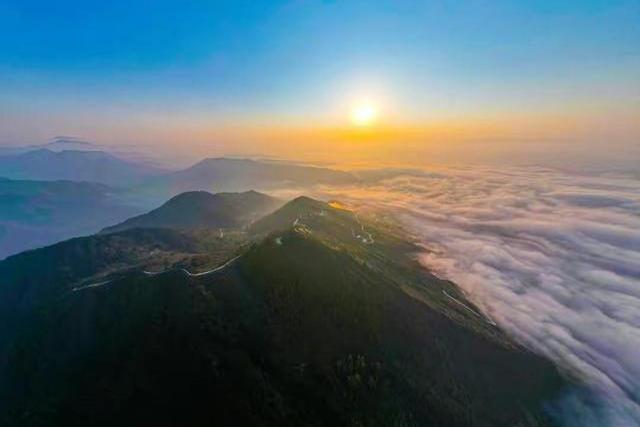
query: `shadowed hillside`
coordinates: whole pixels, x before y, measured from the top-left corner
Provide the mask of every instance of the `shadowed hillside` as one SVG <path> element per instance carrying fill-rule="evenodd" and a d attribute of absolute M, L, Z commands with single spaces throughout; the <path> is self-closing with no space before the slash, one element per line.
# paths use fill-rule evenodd
<path fill-rule="evenodd" d="M 103 232 L 113 232 L 137 227 L 180 228 L 238 228 L 274 209 L 280 204 L 278 200 L 266 195 L 253 191 L 249 191 L 242 193 L 221 193 L 213 194 L 203 191 L 194 191 L 183 193 L 174 197 L 160 207 L 148 213 L 127 220 L 120 224 L 105 228 Z"/>
<path fill-rule="evenodd" d="M 137 424 L 166 426 L 197 425 L 488 426 L 549 426 L 542 405 L 561 391 L 564 383 L 552 364 L 517 345 L 486 319 L 459 306 L 473 306 L 448 283 L 422 270 L 411 256 L 414 247 L 396 227 L 372 218 L 363 218 L 343 207 L 300 197 L 253 224 L 249 230 L 222 235 L 212 230 L 135 229 L 74 240 L 0 261 L 0 274 L 8 279 L 0 288 L 7 341 L 0 344 L 4 356 L 0 364 L 0 411 L 4 425 L 94 425 Z M 457 298 L 456 302 L 442 295 L 444 290 Z"/>

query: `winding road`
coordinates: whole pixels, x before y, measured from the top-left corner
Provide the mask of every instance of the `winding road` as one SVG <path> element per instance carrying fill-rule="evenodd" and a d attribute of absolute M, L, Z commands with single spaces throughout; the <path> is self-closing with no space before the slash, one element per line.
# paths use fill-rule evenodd
<path fill-rule="evenodd" d="M 371 244 L 375 243 L 375 241 L 371 233 L 365 230 L 364 226 L 361 222 L 357 213 L 353 212 L 357 223 L 361 226 L 362 233 L 367 235 L 368 236 L 364 237 L 358 234 L 358 235 L 352 230 L 352 235 L 356 238 L 360 239 L 364 244 Z"/>
<path fill-rule="evenodd" d="M 190 277 L 199 277 L 211 274 L 222 270 L 228 266 L 241 257 L 241 255 L 239 255 L 229 260 L 223 264 L 217 267 L 207 271 L 197 273 L 193 273 L 184 268 L 173 268 L 157 272 L 153 272 L 145 270 L 142 270 L 143 274 L 150 276 L 154 276 L 166 273 L 172 271 L 181 271 Z"/>
<path fill-rule="evenodd" d="M 190 277 L 200 277 L 208 275 L 222 270 L 230 265 L 235 261 L 241 257 L 241 255 L 238 255 L 219 266 L 207 271 L 197 273 L 193 273 L 184 268 L 173 268 L 156 272 L 146 271 L 148 270 L 143 270 L 142 273 L 148 276 L 155 276 L 163 274 L 172 271 L 180 271 L 184 273 Z M 76 292 L 82 290 L 90 288 L 94 288 L 104 286 L 114 281 L 112 280 L 107 280 L 100 282 L 94 283 L 82 286 L 75 287 L 71 289 L 72 292 Z"/>
<path fill-rule="evenodd" d="M 172 271 L 180 271 L 190 277 L 201 277 L 223 270 L 242 256 L 238 255 L 219 266 L 207 271 L 195 273 L 191 272 L 185 268 L 172 268 L 165 270 L 155 272 L 146 270 L 142 270 L 142 273 L 148 276 L 157 276 Z M 354 212 L 355 218 L 362 231 L 366 236 L 363 236 L 355 233 L 353 229 L 351 230 L 354 237 L 360 240 L 365 244 L 372 244 L 375 242 L 371 233 L 366 231 L 357 214 Z M 72 288 L 71 291 L 75 292 L 86 289 L 100 287 L 113 282 L 113 279 Z M 301 220 L 300 216 L 298 216 L 293 223 L 294 228 L 306 233 L 310 233 L 309 229 Z M 481 315 L 451 296 L 443 290 L 445 295 L 462 305 L 475 314 L 481 316 Z M 220 237 L 224 236 L 222 229 L 220 229 Z"/>
<path fill-rule="evenodd" d="M 106 280 L 108 281 L 104 281 L 91 284 L 72 288 L 71 290 L 72 292 L 76 292 L 83 289 L 99 287 L 105 285 L 106 285 L 112 282 L 112 280 Z"/>
<path fill-rule="evenodd" d="M 493 326 L 497 325 L 494 321 L 490 319 L 478 312 L 474 310 L 473 309 L 456 298 L 450 295 L 446 290 L 442 290 L 442 293 L 450 299 L 457 303 L 472 313 L 481 318 L 487 323 Z"/>

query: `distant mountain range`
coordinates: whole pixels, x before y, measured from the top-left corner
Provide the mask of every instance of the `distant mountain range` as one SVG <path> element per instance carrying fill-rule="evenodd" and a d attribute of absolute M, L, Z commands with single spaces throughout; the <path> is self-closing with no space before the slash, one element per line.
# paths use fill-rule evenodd
<path fill-rule="evenodd" d="M 147 166 L 129 162 L 102 151 L 80 151 L 76 150 L 54 151 L 47 149 L 39 149 L 17 154 L 0 156 L 0 176 L 13 179 L 38 180 L 64 180 L 93 182 L 117 186 L 129 186 L 160 172 Z"/>
<path fill-rule="evenodd" d="M 80 151 L 107 151 L 105 147 L 76 137 L 68 136 L 57 136 L 46 142 L 41 144 L 20 145 L 10 146 L 0 146 L 0 156 L 20 154 L 41 149 L 47 149 L 53 151 L 65 151 L 69 150 Z"/>
<path fill-rule="evenodd" d="M 139 228 L 78 238 L 10 257 L 0 263 L 0 425 L 112 425 L 197 426 L 213 425 L 312 426 L 551 426 L 543 410 L 546 401 L 562 394 L 565 383 L 552 364 L 516 345 L 451 284 L 430 274 L 412 257 L 417 248 L 395 224 L 376 218 L 364 218 L 338 204 L 300 197 L 246 225 L 272 205 L 270 197 L 251 192 L 231 196 L 194 193 L 178 196 L 154 212 L 137 218 Z M 239 211 L 238 227 L 221 230 Z M 209 210 L 214 220 L 193 212 L 199 209 Z M 163 228 L 147 228 L 155 222 Z"/>
<path fill-rule="evenodd" d="M 12 180 L 0 178 L 0 259 L 24 250 L 51 244 L 72 237 L 94 233 L 106 225 L 115 223 L 140 212 L 140 208 L 125 202 L 116 191 L 102 184 L 66 181 L 44 181 Z"/>
<path fill-rule="evenodd" d="M 42 180 L 65 180 L 95 182 L 109 185 L 129 188 L 135 193 L 162 200 L 185 191 L 203 190 L 208 191 L 244 191 L 256 188 L 266 189 L 296 186 L 301 187 L 321 184 L 336 185 L 356 182 L 357 178 L 349 173 L 332 169 L 279 162 L 253 160 L 249 159 L 215 158 L 205 159 L 186 169 L 169 173 L 142 163 L 122 159 L 104 151 L 83 149 L 79 150 L 51 150 L 50 146 L 87 144 L 85 148 L 93 147 L 90 143 L 76 140 L 51 142 L 47 147 L 18 153 L 0 155 L 0 177 L 15 179 Z"/>
<path fill-rule="evenodd" d="M 6 221 L 0 223 L 0 257 L 60 240 L 92 232 L 138 212 L 142 212 L 158 206 L 169 198 L 184 192 L 203 190 L 216 192 L 227 191 L 245 191 L 255 188 L 270 190 L 282 188 L 304 188 L 315 185 L 337 185 L 357 182 L 357 178 L 348 173 L 331 169 L 275 162 L 224 158 L 206 159 L 184 170 L 168 173 L 141 163 L 121 159 L 106 152 L 92 150 L 93 144 L 82 140 L 60 138 L 46 145 L 81 147 L 88 149 L 53 151 L 47 148 L 0 156 L 0 177 L 9 178 L 0 192 L 0 211 L 10 212 L 18 208 L 10 203 L 21 203 L 21 209 L 36 209 L 36 205 L 44 203 L 43 194 L 48 194 L 46 212 L 68 212 L 68 218 L 51 214 L 60 220 L 54 221 L 41 217 L 35 229 L 33 215 L 13 216 L 10 224 Z M 51 184 L 51 193 L 46 193 L 44 182 L 60 180 L 107 185 L 111 187 L 85 185 L 77 194 L 71 189 L 72 184 Z M 95 192 L 95 199 L 88 199 L 86 188 Z M 201 206 L 195 212 L 208 212 Z M 20 191 L 19 197 L 14 195 L 14 191 Z M 228 224 L 235 225 L 231 219 Z"/>
<path fill-rule="evenodd" d="M 80 138 L 71 136 L 56 136 L 49 141 L 43 144 L 32 146 L 35 149 L 47 149 L 53 151 L 85 150 L 90 151 L 105 151 L 105 147 L 102 146 L 89 141 L 84 140 Z"/>
<path fill-rule="evenodd" d="M 226 182 L 234 186 L 247 186 L 259 184 L 273 186 L 288 186 L 297 185 L 301 186 L 322 184 L 335 185 L 351 183 L 356 180 L 353 175 L 345 172 L 327 168 L 308 166 L 279 162 L 259 161 L 247 159 L 217 158 L 207 158 L 186 169 L 172 174 L 167 177 L 173 185 L 180 187 L 186 187 L 190 189 L 204 189 L 195 187 L 201 186 L 211 188 Z"/>
<path fill-rule="evenodd" d="M 357 182 L 357 178 L 349 173 L 332 169 L 279 162 L 261 161 L 246 159 L 220 158 L 207 158 L 186 169 L 163 175 L 147 181 L 143 186 L 134 188 L 135 192 L 165 199 L 185 191 L 201 190 L 217 192 L 230 192 L 245 191 L 253 189 L 267 190 L 279 188 L 305 187 L 322 184 L 329 185 L 341 185 Z"/>

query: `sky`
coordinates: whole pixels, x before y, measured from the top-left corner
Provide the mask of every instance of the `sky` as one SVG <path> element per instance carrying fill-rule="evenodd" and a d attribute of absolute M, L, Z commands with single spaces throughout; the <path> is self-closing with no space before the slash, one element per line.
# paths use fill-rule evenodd
<path fill-rule="evenodd" d="M 162 151 L 194 154 L 256 154 L 330 159 L 337 156 L 353 159 L 393 158 L 416 161 L 431 159 L 530 158 L 532 154 L 595 152 L 610 155 L 612 146 L 622 161 L 637 153 L 640 137 L 640 1 L 391 1 L 166 1 L 60 1 L 0 0 L 0 145 L 42 142 L 56 135 L 71 135 L 105 144 L 134 144 Z M 370 126 L 355 126 L 350 117 L 361 104 L 373 105 L 377 118 Z"/>

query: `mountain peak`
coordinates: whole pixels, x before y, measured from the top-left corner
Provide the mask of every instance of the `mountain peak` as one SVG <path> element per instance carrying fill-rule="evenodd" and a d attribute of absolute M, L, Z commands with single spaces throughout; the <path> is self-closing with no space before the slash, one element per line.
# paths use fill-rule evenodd
<path fill-rule="evenodd" d="M 208 200 L 216 197 L 215 195 L 209 192 L 202 190 L 196 190 L 194 191 L 189 191 L 181 193 L 173 197 L 166 202 L 165 205 L 173 203 L 184 200 Z"/>
<path fill-rule="evenodd" d="M 298 204 L 303 203 L 323 203 L 319 201 L 307 196 L 302 195 L 297 197 L 290 202 L 288 203 L 294 203 Z"/>
<path fill-rule="evenodd" d="M 92 146 L 87 149 L 79 149 L 64 145 L 58 145 L 55 150 L 51 147 L 41 147 L 29 151 L 7 155 L 0 157 L 0 169 L 6 177 L 14 179 L 39 180 L 65 180 L 94 182 L 117 186 L 128 185 L 138 182 L 153 174 L 153 170 L 144 165 L 132 163 L 115 156 L 105 151 L 99 150 Z"/>
<path fill-rule="evenodd" d="M 82 146 L 95 146 L 95 144 L 77 137 L 71 136 L 55 136 L 48 142 L 48 146 L 49 145 L 70 144 Z"/>
<path fill-rule="evenodd" d="M 321 184 L 332 185 L 348 184 L 356 182 L 357 178 L 352 174 L 342 171 L 325 168 L 286 163 L 255 160 L 244 158 L 231 158 L 220 157 L 216 158 L 206 158 L 186 169 L 164 176 L 161 180 L 163 188 L 168 188 L 171 193 L 194 190 L 209 190 L 214 189 L 218 192 L 223 191 L 245 191 L 251 189 L 267 190 L 287 186 L 303 187 Z"/>
<path fill-rule="evenodd" d="M 194 164 L 191 168 L 203 166 L 209 166 L 217 164 L 228 163 L 228 164 L 257 163 L 255 160 L 243 158 L 216 157 L 209 157 L 201 160 Z"/>
<path fill-rule="evenodd" d="M 106 228 L 101 232 L 108 233 L 134 228 L 173 228 L 177 229 L 188 228 L 236 228 L 244 226 L 253 219 L 265 214 L 273 209 L 279 204 L 278 200 L 267 195 L 254 191 L 250 191 L 239 193 L 219 193 L 213 194 L 206 191 L 189 191 L 174 196 L 161 206 L 145 214 L 131 218 L 118 225 Z"/>

